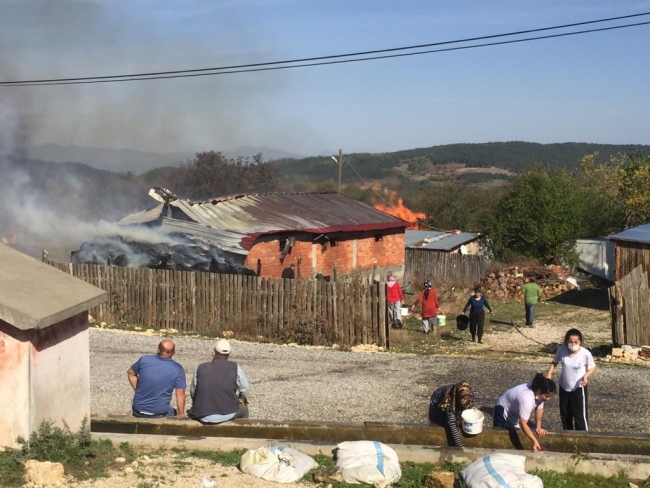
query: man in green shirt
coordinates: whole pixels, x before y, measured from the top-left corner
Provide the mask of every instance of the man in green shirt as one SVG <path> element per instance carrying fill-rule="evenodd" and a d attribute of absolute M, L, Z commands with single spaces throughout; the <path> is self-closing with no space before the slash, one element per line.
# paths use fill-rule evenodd
<path fill-rule="evenodd" d="M 541 289 L 536 283 L 536 279 L 534 276 L 529 278 L 529 282 L 522 287 L 522 293 L 524 297 L 526 321 L 526 326 L 533 328 L 533 323 L 536 306 L 541 299 Z"/>

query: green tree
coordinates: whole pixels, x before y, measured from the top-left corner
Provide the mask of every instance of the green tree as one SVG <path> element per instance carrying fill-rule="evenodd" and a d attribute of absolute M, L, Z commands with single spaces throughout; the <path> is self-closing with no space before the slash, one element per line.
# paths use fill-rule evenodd
<path fill-rule="evenodd" d="M 609 162 L 596 164 L 597 152 L 586 156 L 581 161 L 581 170 L 578 174 L 578 179 L 590 203 L 590 214 L 596 218 L 592 225 L 596 231 L 603 235 L 650 222 L 650 156 L 638 151 L 632 154 L 611 156 Z"/>
<path fill-rule="evenodd" d="M 538 167 L 530 172 L 517 178 L 513 187 L 504 193 L 501 199 L 485 217 L 485 225 L 493 251 L 498 259 L 508 260 L 513 254 L 525 257 L 539 259 L 546 263 L 575 262 L 576 257 L 574 249 L 575 239 L 581 236 L 583 231 L 582 215 L 583 211 L 580 193 L 577 186 L 571 177 L 562 170 L 546 171 Z"/>
<path fill-rule="evenodd" d="M 277 190 L 279 181 L 277 166 L 264 162 L 261 153 L 249 159 L 241 157 L 233 159 L 226 158 L 221 152 L 210 151 L 197 154 L 194 160 L 182 165 L 174 176 L 174 191 L 185 197 L 193 199 L 203 199 L 239 193 L 266 192 Z"/>
<path fill-rule="evenodd" d="M 456 229 L 467 231 L 483 230 L 483 222 L 485 213 L 491 209 L 499 198 L 499 193 L 494 190 L 488 190 L 471 186 L 466 183 L 452 179 L 448 179 L 441 184 L 429 189 L 422 197 L 417 207 L 427 215 L 424 224 L 435 228 L 447 230 Z"/>

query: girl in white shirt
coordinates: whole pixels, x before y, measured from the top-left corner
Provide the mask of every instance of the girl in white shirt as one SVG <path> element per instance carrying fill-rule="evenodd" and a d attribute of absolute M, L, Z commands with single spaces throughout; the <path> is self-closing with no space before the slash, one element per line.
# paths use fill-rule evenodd
<path fill-rule="evenodd" d="M 587 390 L 588 378 L 595 372 L 596 368 L 592 354 L 586 349 L 581 347 L 582 335 L 578 329 L 570 329 L 565 336 L 564 344 L 559 347 L 548 370 L 546 377 L 551 379 L 556 366 L 561 363 L 562 369 L 559 382 L 560 388 L 559 398 L 561 419 L 564 430 L 588 430 L 588 402 Z"/>
<path fill-rule="evenodd" d="M 533 443 L 533 451 L 543 450 L 528 423 L 533 412 L 535 412 L 535 431 L 539 437 L 545 436 L 547 432 L 542 427 L 542 420 L 544 409 L 544 402 L 551 399 L 556 390 L 556 385 L 552 380 L 545 378 L 542 373 L 537 373 L 531 382 L 522 384 L 512 388 L 500 396 L 494 410 L 493 426 L 509 429 L 520 428 Z"/>

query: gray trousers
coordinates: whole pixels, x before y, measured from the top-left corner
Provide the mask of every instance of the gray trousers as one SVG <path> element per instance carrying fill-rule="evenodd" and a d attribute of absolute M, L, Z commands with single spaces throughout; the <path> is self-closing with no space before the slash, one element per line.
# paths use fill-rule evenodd
<path fill-rule="evenodd" d="M 388 311 L 389 321 L 393 324 L 397 322 L 401 322 L 401 301 L 395 302 L 388 302 Z"/>

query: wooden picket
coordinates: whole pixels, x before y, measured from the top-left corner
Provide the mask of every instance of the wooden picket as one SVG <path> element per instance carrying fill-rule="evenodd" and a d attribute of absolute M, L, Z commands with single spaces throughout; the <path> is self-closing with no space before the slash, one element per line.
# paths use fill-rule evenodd
<path fill-rule="evenodd" d="M 437 284 L 451 284 L 471 286 L 488 272 L 489 263 L 485 256 L 455 254 L 423 249 L 406 249 L 405 260 L 405 273 L 404 282 L 414 281 L 418 283 L 426 280 L 430 280 Z"/>
<path fill-rule="evenodd" d="M 389 342 L 386 312 L 385 286 L 361 281 L 345 282 L 328 282 L 313 280 L 294 280 L 208 273 L 130 268 L 84 264 L 73 264 L 44 261 L 54 267 L 105 290 L 109 301 L 89 311 L 96 321 L 112 324 L 126 324 L 157 329 L 175 329 L 181 332 L 196 332 L 209 335 L 218 335 L 228 330 L 239 336 L 262 337 L 270 339 L 291 340 L 316 344 L 374 344 L 387 347 Z"/>

